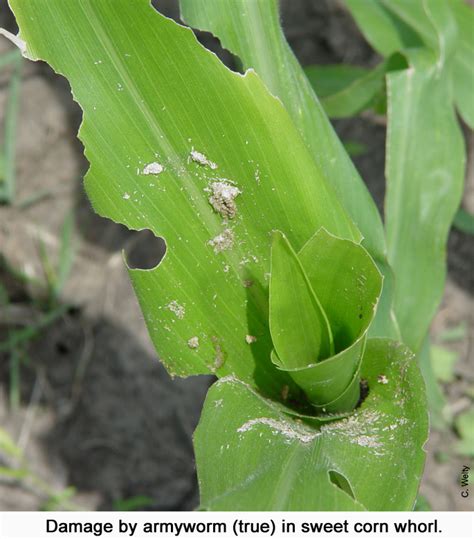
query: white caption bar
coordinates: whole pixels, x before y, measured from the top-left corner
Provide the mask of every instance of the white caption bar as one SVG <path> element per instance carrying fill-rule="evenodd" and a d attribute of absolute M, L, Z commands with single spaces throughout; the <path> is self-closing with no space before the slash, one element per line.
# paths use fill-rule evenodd
<path fill-rule="evenodd" d="M 474 512 L 452 512 L 386 513 L 300 512 L 296 513 L 278 512 L 142 512 L 138 513 L 118 512 L 77 512 L 73 513 L 59 512 L 30 513 L 24 512 L 0 512 L 0 539 L 60 539 L 71 538 L 78 539 L 99 537 L 108 539 L 189 538 L 202 537 L 211 538 L 262 538 L 266 537 L 285 538 L 323 537 L 380 538 L 408 537 L 412 538 L 469 539 L 474 538 Z"/>

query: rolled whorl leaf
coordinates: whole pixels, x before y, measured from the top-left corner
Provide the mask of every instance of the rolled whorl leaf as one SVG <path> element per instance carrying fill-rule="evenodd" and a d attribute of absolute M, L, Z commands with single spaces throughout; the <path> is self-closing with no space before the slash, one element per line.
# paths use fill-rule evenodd
<path fill-rule="evenodd" d="M 333 412 L 349 411 L 354 408 L 360 398 L 360 366 L 364 351 L 368 329 L 375 315 L 377 305 L 382 289 L 382 277 L 370 255 L 360 244 L 334 236 L 321 227 L 299 252 L 295 253 L 284 234 L 278 231 L 274 232 L 272 245 L 270 291 L 270 330 L 274 347 L 271 360 L 281 370 L 286 371 L 303 390 L 311 403 L 322 411 Z"/>

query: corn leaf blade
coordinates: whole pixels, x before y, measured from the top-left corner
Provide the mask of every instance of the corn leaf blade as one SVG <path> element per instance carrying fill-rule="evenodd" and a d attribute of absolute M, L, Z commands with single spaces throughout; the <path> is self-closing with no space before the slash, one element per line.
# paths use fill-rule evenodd
<path fill-rule="evenodd" d="M 474 80 L 474 63 L 472 59 L 474 58 L 474 9 L 462 0 L 455 0 L 451 2 L 451 7 L 458 26 L 459 35 L 458 50 L 454 58 L 453 79 L 454 85 L 455 99 L 459 112 L 463 119 L 471 129 L 474 129 L 474 100 L 473 96 Z"/>
<path fill-rule="evenodd" d="M 304 367 L 314 364 L 321 358 L 327 357 L 333 353 L 334 343 L 332 332 L 326 314 L 313 290 L 302 266 L 286 237 L 281 232 L 274 232 L 272 246 L 269 309 L 269 321 L 272 340 L 278 355 L 286 367 Z"/>
<path fill-rule="evenodd" d="M 246 68 L 254 68 L 272 93 L 281 99 L 301 134 L 316 163 L 321 174 L 335 189 L 343 205 L 364 236 L 364 244 L 375 259 L 384 260 L 385 248 L 382 222 L 375 205 L 358 173 L 331 125 L 303 70 L 294 56 L 284 36 L 279 21 L 277 0 L 262 0 L 258 2 L 228 2 L 223 10 L 221 0 L 180 0 L 182 17 L 191 26 L 211 32 L 221 40 L 222 44 L 240 58 Z"/>
<path fill-rule="evenodd" d="M 271 229 L 280 228 L 298 250 L 321 225 L 339 236 L 359 241 L 361 237 L 321 174 L 286 110 L 267 90 L 252 70 L 244 76 L 230 72 L 215 56 L 199 45 L 191 31 L 156 13 L 146 0 L 137 1 L 43 0 L 27 3 L 11 0 L 29 57 L 45 59 L 70 81 L 75 97 L 85 112 L 80 134 L 91 166 L 84 183 L 96 212 L 136 230 L 147 228 L 167 241 L 167 255 L 155 270 L 129 270 L 152 339 L 165 366 L 172 374 L 185 375 L 214 372 L 220 375 L 234 374 L 250 383 L 265 386 L 268 392 L 279 392 L 286 378 L 270 362 L 271 341 L 268 329 L 268 284 L 265 277 L 269 270 Z M 248 336 L 257 338 L 250 346 Z"/>
<path fill-rule="evenodd" d="M 465 153 L 462 137 L 454 109 L 455 102 L 459 106 L 457 77 L 453 77 L 453 66 L 459 66 L 458 55 L 465 55 L 465 48 L 458 45 L 462 40 L 452 8 L 456 3 L 419 0 L 368 1 L 346 0 L 347 5 L 369 41 L 383 54 L 391 54 L 398 50 L 406 56 L 409 66 L 407 70 L 390 72 L 387 76 L 388 121 L 386 170 L 387 186 L 385 206 L 388 258 L 395 275 L 396 286 L 394 308 L 403 341 L 417 352 L 421 349 L 430 323 L 441 298 L 446 273 L 445 256 L 447 235 L 460 200 L 464 173 Z M 386 39 L 379 29 L 385 25 L 391 25 Z M 469 72 L 465 70 L 462 80 L 469 80 Z"/>
<path fill-rule="evenodd" d="M 271 401 L 266 399 L 238 380 L 226 378 L 216 383 L 209 392 L 195 438 L 198 477 L 201 484 L 201 508 L 208 510 L 410 510 L 414 505 L 424 461 L 423 445 L 426 440 L 428 425 L 422 379 L 413 356 L 405 347 L 383 338 L 368 341 L 361 372 L 369 386 L 369 395 L 360 408 L 347 418 L 323 424 L 298 421 L 284 413 Z M 350 488 L 341 488 L 341 482 L 341 477 Z"/>
<path fill-rule="evenodd" d="M 394 307 L 404 340 L 414 350 L 419 350 L 442 295 L 446 271 L 445 255 L 447 236 L 453 219 L 460 202 L 464 175 L 465 152 L 462 136 L 453 107 L 448 105 L 453 99 L 449 82 L 445 77 L 439 77 L 435 62 L 424 66 L 417 65 L 405 71 L 389 74 L 388 79 L 389 103 L 388 113 L 387 166 L 386 227 L 390 261 L 395 273 L 397 284 Z M 409 142 L 417 140 L 416 146 Z M 415 312 L 417 323 L 413 323 Z M 399 130 L 403 123 L 403 133 Z"/>
<path fill-rule="evenodd" d="M 396 52 L 409 48 L 417 47 L 422 44 L 422 40 L 416 31 L 400 19 L 390 10 L 390 6 L 379 0 L 344 0 L 345 3 L 367 40 L 376 51 L 386 57 Z"/>
<path fill-rule="evenodd" d="M 275 349 L 272 355 L 272 362 L 280 369 L 287 372 L 304 392 L 313 406 L 324 412 L 336 413 L 353 410 L 359 399 L 360 365 L 365 347 L 367 331 L 375 316 L 377 306 L 382 290 L 382 277 L 371 257 L 361 245 L 333 236 L 321 228 L 303 247 L 297 255 L 282 234 L 276 234 L 272 250 L 272 261 L 270 287 L 270 328 Z M 324 331 L 328 327 L 329 344 Z"/>
<path fill-rule="evenodd" d="M 348 66 L 310 66 L 305 71 L 313 87 L 320 97 L 322 105 L 330 118 L 341 118 L 353 116 L 376 105 L 385 92 L 385 76 L 387 72 L 407 67 L 405 59 L 399 54 L 395 53 L 386 60 L 371 70 L 362 70 Z M 331 87 L 325 86 L 328 77 L 331 83 Z M 322 87 L 324 95 L 318 90 Z M 339 75 L 340 81 L 335 80 Z"/>

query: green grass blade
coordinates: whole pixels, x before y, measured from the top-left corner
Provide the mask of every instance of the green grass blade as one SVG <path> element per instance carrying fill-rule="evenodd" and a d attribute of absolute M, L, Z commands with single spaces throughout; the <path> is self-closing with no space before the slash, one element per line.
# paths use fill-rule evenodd
<path fill-rule="evenodd" d="M 0 56 L 0 69 L 4 69 L 3 68 L 20 59 L 21 59 L 21 52 L 17 49 L 15 49 L 1 55 Z"/>
<path fill-rule="evenodd" d="M 38 334 L 61 317 L 70 307 L 67 305 L 59 305 L 58 307 L 51 310 L 42 316 L 38 322 L 24 328 L 11 331 L 9 336 L 5 342 L 0 343 L 0 352 L 12 351 L 17 347 L 29 341 L 38 336 Z"/>
<path fill-rule="evenodd" d="M 71 500 L 76 493 L 75 487 L 68 487 L 64 489 L 64 490 L 50 494 L 50 495 L 44 503 L 41 508 L 42 511 L 62 511 L 70 509 L 77 509 L 71 504 Z"/>
<path fill-rule="evenodd" d="M 20 389 L 21 377 L 20 369 L 21 367 L 22 351 L 16 347 L 12 347 L 10 351 L 9 368 L 9 403 L 12 410 L 17 410 L 20 404 L 21 394 L 21 387 Z"/>
<path fill-rule="evenodd" d="M 114 511 L 132 511 L 143 510 L 143 508 L 148 507 L 154 504 L 156 502 L 148 496 L 141 495 L 137 495 L 129 498 L 116 500 L 113 504 Z"/>
<path fill-rule="evenodd" d="M 66 217 L 62 226 L 60 238 L 60 248 L 58 264 L 53 290 L 55 299 L 58 299 L 64 287 L 69 276 L 74 262 L 75 244 L 73 235 L 74 229 L 74 215 L 71 211 Z"/>
<path fill-rule="evenodd" d="M 14 441 L 8 432 L 2 428 L 0 428 L 0 453 L 2 453 L 8 457 L 17 460 L 21 458 L 22 454 L 21 450 Z"/>
<path fill-rule="evenodd" d="M 0 178 L 0 203 L 12 203 L 15 194 L 16 172 L 16 142 L 17 120 L 21 79 L 21 74 L 22 58 L 17 54 L 13 60 L 14 64 L 14 68 L 9 85 L 7 105 L 5 115 L 4 147 L 3 166 L 3 182 Z"/>

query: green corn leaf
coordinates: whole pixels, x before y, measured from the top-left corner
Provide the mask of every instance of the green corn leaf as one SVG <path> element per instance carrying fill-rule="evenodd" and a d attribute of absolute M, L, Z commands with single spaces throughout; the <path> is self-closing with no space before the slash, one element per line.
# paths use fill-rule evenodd
<path fill-rule="evenodd" d="M 385 211 L 389 261 L 394 271 L 397 286 L 394 298 L 394 309 L 403 341 L 415 351 L 420 350 L 429 325 L 441 298 L 445 276 L 445 254 L 447 235 L 461 196 L 465 156 L 463 143 L 454 108 L 456 80 L 452 78 L 452 65 L 456 64 L 459 53 L 457 24 L 449 2 L 437 0 L 389 0 L 360 2 L 356 0 L 345 1 L 369 41 L 383 54 L 392 54 L 397 50 L 405 53 L 410 67 L 402 71 L 390 72 L 387 76 L 388 108 L 387 156 L 386 165 L 387 189 Z M 386 39 L 380 29 L 387 24 Z M 411 38 L 407 39 L 407 29 L 411 29 Z M 419 35 L 419 43 L 414 40 L 413 35 Z"/>
<path fill-rule="evenodd" d="M 395 277 L 393 271 L 388 262 L 382 263 L 378 262 L 378 267 L 383 276 L 383 287 L 381 296 L 378 305 L 376 315 L 369 329 L 368 335 L 373 338 L 380 337 L 386 337 L 395 340 L 402 341 L 401 334 L 395 314 L 393 310 L 393 299 L 395 288 Z"/>
<path fill-rule="evenodd" d="M 164 260 L 153 270 L 129 270 L 152 339 L 164 364 L 172 374 L 183 375 L 216 372 L 219 376 L 232 374 L 279 396 L 282 385 L 292 381 L 270 362 L 272 345 L 268 325 L 268 284 L 266 279 L 270 258 L 270 232 L 277 228 L 283 231 L 297 250 L 322 226 L 337 236 L 359 241 L 361 237 L 320 172 L 304 141 L 280 101 L 271 96 L 253 70 L 242 76 L 231 72 L 212 54 L 199 45 L 191 31 L 156 13 L 145 0 L 132 3 L 111 1 L 40 0 L 28 3 L 11 1 L 29 57 L 46 59 L 58 73 L 66 75 L 85 114 L 80 133 L 91 166 L 84 183 L 96 211 L 132 229 L 150 228 L 155 235 L 164 237 L 168 248 Z"/>
<path fill-rule="evenodd" d="M 384 56 L 387 57 L 394 53 L 409 48 L 419 47 L 422 43 L 421 38 L 413 28 L 398 17 L 389 9 L 390 5 L 388 5 L 382 0 L 344 0 L 345 3 L 368 41 L 374 49 Z"/>
<path fill-rule="evenodd" d="M 364 0 L 345 0 L 348 7 L 367 38 L 374 48 L 386 56 L 395 52 L 425 45 L 434 50 L 438 56 L 446 59 L 451 53 L 453 57 L 449 67 L 451 71 L 456 105 L 465 122 L 474 129 L 474 100 L 472 96 L 474 84 L 474 64 L 472 60 L 474 53 L 474 9 L 463 0 L 394 0 Z M 436 27 L 444 27 L 442 34 L 436 31 Z"/>
<path fill-rule="evenodd" d="M 305 299 L 308 303 L 312 297 L 317 298 L 317 306 L 324 315 L 324 321 L 330 329 L 330 337 L 333 341 L 329 358 L 325 349 L 319 350 L 314 345 L 304 353 L 301 349 L 305 344 L 304 331 L 315 337 L 317 320 L 305 327 L 308 319 L 303 319 L 302 311 L 309 311 L 294 288 L 288 285 L 290 280 L 281 267 L 276 274 L 272 264 L 272 277 L 270 283 L 270 323 L 275 350 L 271 359 L 279 368 L 288 372 L 293 380 L 304 390 L 311 403 L 325 412 L 340 412 L 353 409 L 359 398 L 359 370 L 364 350 L 367 331 L 375 316 L 376 308 L 382 289 L 382 277 L 371 257 L 363 247 L 355 243 L 335 237 L 321 229 L 305 244 L 297 256 L 293 255 L 294 273 L 300 272 L 299 292 L 310 290 Z M 290 334 L 295 339 L 296 343 L 287 338 L 276 341 L 277 330 Z M 290 267 L 290 263 L 284 260 L 285 268 Z M 272 262 L 276 257 L 272 250 Z M 282 302 L 286 308 L 282 310 Z"/>
<path fill-rule="evenodd" d="M 370 393 L 359 409 L 347 418 L 323 424 L 290 417 L 271 401 L 264 398 L 242 382 L 230 377 L 221 380 L 212 387 L 207 397 L 201 421 L 195 434 L 195 441 L 198 476 L 201 488 L 201 505 L 205 510 L 411 510 L 414 505 L 424 460 L 423 444 L 426 440 L 428 428 L 423 383 L 414 358 L 404 346 L 381 339 L 368 340 L 360 374 L 368 383 Z"/>
<path fill-rule="evenodd" d="M 311 389 L 310 394 L 318 395 L 313 401 L 330 412 L 353 408 L 359 397 L 359 369 L 368 329 L 374 319 L 378 302 L 382 291 L 382 277 L 371 257 L 361 245 L 335 237 L 321 229 L 305 244 L 298 254 L 301 263 L 329 321 L 335 345 L 335 355 L 323 362 L 308 369 L 290 372 L 292 377 L 301 386 L 315 384 Z"/>
<path fill-rule="evenodd" d="M 353 116 L 370 107 L 374 100 L 376 95 L 383 89 L 384 77 L 384 69 L 380 66 L 368 72 L 364 71 L 360 76 L 345 80 L 345 75 L 342 71 L 342 79 L 338 88 L 333 93 L 327 93 L 323 96 L 319 90 L 321 84 L 318 82 L 335 76 L 333 67 L 341 67 L 339 66 L 312 66 L 304 70 L 311 84 L 320 98 L 322 106 L 329 117 L 334 118 L 340 118 Z"/>
<path fill-rule="evenodd" d="M 461 197 L 464 173 L 465 152 L 462 136 L 452 104 L 453 98 L 449 79 L 440 75 L 437 61 L 421 53 L 410 57 L 411 69 L 388 74 L 389 105 L 388 111 L 387 163 L 386 227 L 390 261 L 395 273 L 397 284 L 394 306 L 404 341 L 415 351 L 419 349 L 442 295 L 446 271 L 445 254 L 447 236 Z"/>
<path fill-rule="evenodd" d="M 386 258 L 382 223 L 376 207 L 364 184 L 334 131 L 304 72 L 287 43 L 279 23 L 278 2 L 273 0 L 227 2 L 223 10 L 221 0 L 180 0 L 182 18 L 191 26 L 211 32 L 219 38 L 223 46 L 239 56 L 245 68 L 254 68 L 272 93 L 282 100 L 315 160 L 322 175 L 335 189 L 345 208 L 364 236 L 364 244 L 375 259 L 382 261 Z"/>
<path fill-rule="evenodd" d="M 321 98 L 321 102 L 327 114 L 331 117 L 338 118 L 354 116 L 362 111 L 375 106 L 380 100 L 380 95 L 384 93 L 385 81 L 385 74 L 390 71 L 401 69 L 407 67 L 406 61 L 402 55 L 395 53 L 372 70 L 362 70 L 361 74 L 357 68 L 350 69 L 350 66 L 312 66 L 304 70 L 315 90 Z M 324 88 L 325 94 L 321 95 L 319 88 L 325 80 L 333 81 L 339 75 L 340 81 L 332 83 L 330 93 L 328 87 Z M 340 70 L 335 68 L 345 68 Z"/>
<path fill-rule="evenodd" d="M 310 65 L 304 67 L 304 71 L 315 92 L 320 100 L 342 91 L 350 85 L 363 78 L 371 72 L 368 68 L 344 64 L 337 64 L 333 65 Z"/>
<path fill-rule="evenodd" d="M 270 331 L 273 343 L 282 364 L 287 368 L 299 368 L 308 366 L 334 354 L 334 338 L 326 314 L 313 290 L 306 274 L 297 256 L 285 236 L 279 232 L 274 232 L 272 246 L 269 310 Z"/>
<path fill-rule="evenodd" d="M 447 2 L 414 2 L 409 5 L 405 2 L 398 1 L 390 4 L 391 8 L 414 24 L 434 53 L 425 50 L 413 51 L 408 54 L 410 66 L 408 70 L 389 74 L 387 80 L 389 100 L 388 110 L 387 155 L 386 173 L 387 177 L 386 214 L 387 241 L 390 261 L 395 273 L 398 288 L 394 300 L 394 307 L 404 340 L 415 352 L 420 349 L 432 318 L 441 300 L 446 272 L 445 252 L 448 232 L 461 197 L 464 172 L 465 152 L 461 133 L 453 106 L 453 96 L 449 65 L 456 48 L 456 26 Z M 409 141 L 417 140 L 416 149 Z M 399 131 L 404 121 L 404 133 Z"/>
<path fill-rule="evenodd" d="M 338 238 L 321 229 L 306 243 L 297 255 L 292 250 L 286 239 L 278 234 L 272 248 L 272 265 L 270 287 L 270 327 L 275 350 L 272 355 L 272 360 L 280 369 L 288 372 L 291 377 L 306 394 L 312 404 L 327 412 L 340 412 L 353 409 L 359 398 L 359 370 L 368 329 L 375 316 L 376 308 L 382 289 L 382 277 L 371 257 L 363 247 L 353 242 Z M 324 328 L 328 328 L 329 345 L 324 346 Z"/>
<path fill-rule="evenodd" d="M 365 337 L 349 349 L 337 355 L 306 367 L 290 368 L 272 351 L 272 362 L 279 368 L 287 372 L 299 387 L 303 389 L 311 404 L 318 411 L 318 418 L 320 413 L 339 414 L 344 414 L 353 410 L 360 398 L 360 364 L 365 344 Z"/>
<path fill-rule="evenodd" d="M 246 68 L 255 68 L 273 94 L 281 99 L 303 137 L 322 174 L 335 189 L 341 202 L 364 236 L 364 245 L 377 263 L 385 278 L 380 310 L 373 326 L 373 336 L 387 337 L 398 339 L 400 335 L 392 305 L 393 291 L 392 272 L 387 262 L 383 227 L 376 208 L 353 164 L 346 154 L 308 80 L 288 45 L 279 24 L 277 0 L 264 0 L 257 2 L 228 2 L 224 11 L 219 0 L 180 0 L 182 16 L 191 26 L 212 32 L 219 38 L 224 46 L 239 56 Z"/>
<path fill-rule="evenodd" d="M 154 270 L 129 270 L 154 344 L 171 374 L 186 375 L 213 372 L 226 380 L 212 389 L 195 439 L 204 508 L 411 509 L 423 463 L 422 445 L 427 436 L 423 385 L 411 355 L 400 345 L 379 340 L 367 342 L 364 356 L 357 350 L 351 382 L 336 398 L 345 398 L 352 387 L 358 388 L 359 375 L 369 383 L 369 397 L 348 417 L 312 419 L 274 400 L 296 385 L 291 375 L 271 363 L 273 345 L 268 322 L 268 289 L 272 230 L 281 230 L 296 253 L 316 300 L 319 275 L 312 275 L 304 263 L 304 247 L 322 227 L 327 230 L 328 251 L 333 237 L 358 247 L 364 233 L 367 249 L 388 274 L 380 218 L 312 92 L 297 100 L 288 92 L 281 95 L 267 79 L 274 61 L 262 66 L 261 77 L 280 100 L 271 95 L 254 70 L 242 75 L 230 72 L 217 58 L 200 46 L 191 31 L 154 12 L 147 0 L 38 0 L 29 3 L 11 0 L 29 57 L 47 60 L 57 72 L 66 75 L 85 115 L 80 134 L 90 166 L 85 187 L 96 211 L 135 230 L 146 228 L 166 239 L 167 255 Z M 273 1 L 247 4 L 271 9 L 267 27 L 277 30 L 271 41 L 290 74 L 282 88 L 303 80 L 302 88 L 310 87 L 276 26 L 276 5 Z M 356 335 L 339 354 L 363 345 L 370 320 L 364 308 L 377 302 L 364 299 L 360 325 L 347 328 Z M 276 439 L 260 437 L 261 418 L 265 428 L 277 426 Z M 307 115 L 312 126 L 309 139 L 300 118 Z M 235 444 L 230 434 L 238 437 L 235 455 L 224 451 Z M 388 489 L 379 479 L 383 473 L 395 487 Z M 328 342 L 333 331 L 331 321 L 326 328 Z M 267 452 L 273 442 L 277 451 Z"/>
<path fill-rule="evenodd" d="M 373 320 L 382 288 L 382 277 L 371 257 L 363 246 L 352 241 L 348 241 L 331 234 L 321 228 L 298 252 L 298 256 L 314 291 L 327 315 L 332 331 L 337 353 L 345 349 L 364 334 Z"/>
<path fill-rule="evenodd" d="M 432 511 L 432 508 L 427 498 L 421 495 L 418 495 L 415 506 L 413 510 L 422 512 L 425 511 Z"/>
<path fill-rule="evenodd" d="M 462 0 L 451 0 L 450 5 L 457 23 L 459 33 L 458 48 L 454 58 L 453 77 L 455 100 L 460 114 L 471 129 L 474 129 L 474 100 L 473 96 L 474 80 L 474 9 Z"/>
<path fill-rule="evenodd" d="M 381 2 L 392 14 L 392 16 L 398 25 L 404 24 L 420 37 L 424 45 L 433 50 L 442 63 L 445 63 L 451 54 L 456 52 L 457 30 L 457 25 L 451 9 L 451 2 L 444 0 L 381 0 Z M 405 48 L 413 48 L 413 44 Z"/>

